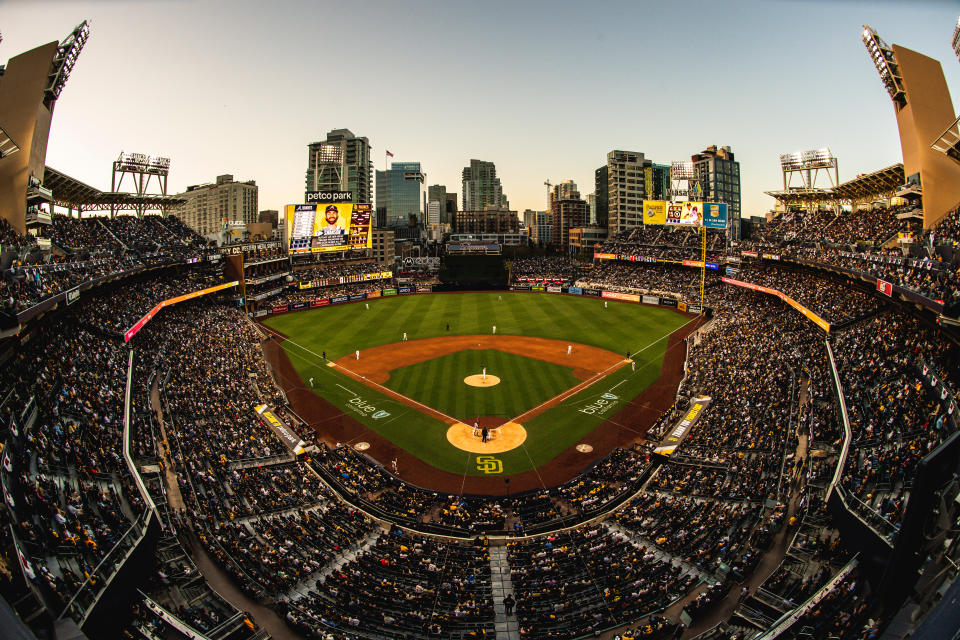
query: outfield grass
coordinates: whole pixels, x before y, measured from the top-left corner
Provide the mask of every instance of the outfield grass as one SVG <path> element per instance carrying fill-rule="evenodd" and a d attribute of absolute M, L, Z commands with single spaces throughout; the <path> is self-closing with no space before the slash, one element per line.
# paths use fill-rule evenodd
<path fill-rule="evenodd" d="M 470 425 L 479 416 L 498 416 L 506 420 L 515 417 L 581 382 L 573 375 L 571 368 L 493 349 L 485 350 L 465 350 L 392 371 L 385 386 Z M 485 366 L 488 373 L 500 377 L 501 383 L 492 387 L 470 387 L 462 381 L 467 375 L 480 374 Z"/>
<path fill-rule="evenodd" d="M 611 301 L 605 308 L 603 299 L 533 293 L 502 292 L 400 296 L 363 302 L 268 317 L 264 324 L 288 336 L 283 346 L 302 379 L 316 377 L 317 391 L 331 403 L 352 413 L 357 420 L 429 464 L 448 472 L 481 475 L 474 459 L 445 441 L 446 425 L 363 385 L 326 366 L 319 355 L 325 351 L 330 361 L 362 349 L 400 341 L 405 331 L 410 339 L 462 334 L 489 334 L 495 324 L 498 334 L 537 336 L 604 348 L 619 354 L 635 353 L 636 371 L 627 366 L 527 423 L 528 438 L 523 447 L 497 455 L 503 462 L 504 474 L 518 473 L 545 463 L 576 442 L 658 378 L 669 335 L 689 320 L 669 309 Z M 469 389 L 462 381 L 474 365 L 467 362 L 468 369 L 449 377 L 449 386 L 438 385 L 437 393 L 456 405 Z M 600 414 L 583 413 L 583 409 L 605 393 L 617 396 L 612 407 Z M 376 420 L 356 406 L 375 406 L 390 415 Z M 510 411 L 487 411 L 487 415 L 499 415 Z"/>

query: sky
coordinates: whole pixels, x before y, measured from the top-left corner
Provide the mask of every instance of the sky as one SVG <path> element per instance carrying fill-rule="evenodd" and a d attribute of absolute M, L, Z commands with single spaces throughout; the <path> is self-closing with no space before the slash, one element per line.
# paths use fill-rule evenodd
<path fill-rule="evenodd" d="M 64 38 L 83 18 L 91 20 L 91 35 L 55 108 L 46 164 L 98 188 L 109 190 L 111 162 L 123 151 L 171 157 L 170 193 L 229 174 L 258 183 L 260 210 L 302 202 L 308 145 L 339 127 L 370 139 L 374 169 L 383 169 L 387 149 L 396 161 L 420 161 L 429 182 L 459 193 L 461 169 L 473 158 L 494 162 L 513 210 L 546 209 L 546 181 L 575 180 L 583 196 L 594 191 L 594 173 L 612 149 L 639 151 L 657 163 L 685 160 L 712 144 L 730 146 L 741 165 L 742 215 L 761 215 L 775 204 L 763 191 L 782 188 L 778 154 L 828 146 L 838 158 L 841 181 L 902 161 L 893 106 L 861 41 L 862 24 L 870 24 L 889 44 L 898 43 L 940 60 L 952 95 L 960 101 L 960 65 L 950 46 L 960 2 L 932 0 L 709 2 L 476 1 L 447 0 L 249 1 L 0 0 L 0 62 L 43 43 Z"/>

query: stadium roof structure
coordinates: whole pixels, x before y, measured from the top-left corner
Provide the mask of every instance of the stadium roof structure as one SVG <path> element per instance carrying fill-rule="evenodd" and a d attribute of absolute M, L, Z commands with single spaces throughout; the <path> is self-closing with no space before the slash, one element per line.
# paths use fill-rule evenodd
<path fill-rule="evenodd" d="M 871 173 L 863 175 L 838 185 L 833 191 L 836 199 L 842 202 L 847 203 L 866 201 L 881 197 L 892 197 L 906 181 L 903 164 L 899 163 Z"/>
<path fill-rule="evenodd" d="M 960 163 L 960 116 L 937 138 L 931 145 L 933 149 L 945 154 Z"/>
<path fill-rule="evenodd" d="M 53 203 L 58 206 L 85 211 L 131 210 L 138 212 L 149 210 L 159 210 L 163 212 L 183 205 L 187 200 L 178 197 L 152 194 L 142 195 L 120 192 L 104 192 L 97 189 L 46 165 L 43 184 L 53 192 Z"/>
<path fill-rule="evenodd" d="M 903 163 L 899 163 L 855 178 L 840 184 L 833 188 L 815 188 L 799 187 L 778 191 L 766 191 L 766 193 L 786 205 L 796 204 L 813 205 L 835 205 L 869 201 L 882 197 L 886 198 L 894 196 L 905 180 Z"/>

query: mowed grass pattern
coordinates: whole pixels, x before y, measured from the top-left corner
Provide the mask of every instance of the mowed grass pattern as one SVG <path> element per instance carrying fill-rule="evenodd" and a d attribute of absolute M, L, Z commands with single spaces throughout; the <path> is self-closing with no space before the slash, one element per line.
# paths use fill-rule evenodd
<path fill-rule="evenodd" d="M 472 425 L 474 419 L 481 416 L 494 416 L 509 419 L 515 417 L 581 382 L 572 374 L 572 369 L 535 359 L 491 349 L 487 350 L 466 350 L 392 371 L 385 386 L 461 421 Z M 489 375 L 495 375 L 501 379 L 500 384 L 492 387 L 471 387 L 462 381 L 466 376 L 481 373 L 485 365 Z"/>
<path fill-rule="evenodd" d="M 482 475 L 475 459 L 446 442 L 446 424 L 357 382 L 327 366 L 319 356 L 325 351 L 330 361 L 351 354 L 356 350 L 400 341 L 406 331 L 410 340 L 446 335 L 490 334 L 495 324 L 498 334 L 537 336 L 604 348 L 618 354 L 633 353 L 637 368 L 622 367 L 602 381 L 531 420 L 527 425 L 528 438 L 522 447 L 499 455 L 506 476 L 542 465 L 577 442 L 658 378 L 670 334 L 689 320 L 670 309 L 610 301 L 606 307 L 600 298 L 534 293 L 488 293 L 438 294 L 390 297 L 361 302 L 281 315 L 265 319 L 265 325 L 289 337 L 282 345 L 303 381 L 315 376 L 316 392 L 358 421 L 434 467 L 450 472 Z M 454 408 L 467 391 L 461 379 L 477 370 L 469 370 L 437 379 L 437 394 Z M 582 409 L 605 391 L 618 395 L 616 406 L 603 415 L 583 413 Z M 376 420 L 350 408 L 355 399 L 390 412 L 390 417 Z M 501 409 L 483 409 L 488 415 L 506 413 Z"/>
<path fill-rule="evenodd" d="M 286 314 L 266 319 L 265 324 L 317 353 L 325 351 L 330 359 L 335 359 L 362 349 L 400 341 L 405 331 L 410 340 L 443 335 L 490 334 L 495 324 L 498 334 L 537 336 L 600 347 L 619 354 L 638 351 L 653 339 L 668 334 L 687 321 L 669 309 L 610 301 L 605 309 L 603 299 L 560 295 L 505 292 L 501 294 L 491 293 L 440 294 L 402 296 L 371 300 L 367 309 L 364 302 Z"/>

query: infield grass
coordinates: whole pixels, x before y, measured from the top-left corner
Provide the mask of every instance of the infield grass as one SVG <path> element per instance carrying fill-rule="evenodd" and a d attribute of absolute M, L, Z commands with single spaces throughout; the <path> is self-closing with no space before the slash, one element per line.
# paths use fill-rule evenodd
<path fill-rule="evenodd" d="M 627 366 L 524 424 L 529 436 L 522 447 L 496 456 L 503 462 L 504 475 L 518 473 L 546 463 L 589 433 L 658 378 L 670 334 L 689 320 L 670 309 L 610 301 L 606 308 L 603 299 L 550 294 L 497 292 L 491 293 L 435 294 L 391 297 L 360 302 L 281 315 L 264 320 L 265 325 L 289 337 L 282 345 L 302 380 L 315 376 L 318 393 L 368 427 L 434 467 L 454 473 L 482 475 L 474 458 L 446 442 L 446 425 L 357 382 L 327 366 L 320 357 L 323 351 L 331 361 L 358 350 L 401 341 L 404 331 L 410 340 L 445 335 L 490 334 L 495 324 L 498 334 L 535 336 L 600 347 L 619 354 L 634 353 L 635 371 Z M 479 372 L 475 363 L 464 360 L 464 371 L 436 378 L 433 391 L 440 400 L 422 402 L 452 416 L 463 417 L 470 388 L 462 382 L 465 376 Z M 584 413 L 583 409 L 599 400 L 604 392 L 617 397 L 604 412 Z M 528 393 L 523 384 L 508 380 L 499 386 L 519 388 L 518 394 Z M 398 369 L 396 384 L 416 386 L 415 375 L 403 380 Z M 376 419 L 362 406 L 372 406 L 389 414 Z M 504 415 L 511 411 L 484 408 L 485 415 Z M 439 406 L 441 402 L 455 408 L 450 413 Z M 526 358 L 527 363 L 548 364 Z M 530 374 L 517 374 L 526 381 Z M 416 369 L 434 365 L 422 363 Z"/>
<path fill-rule="evenodd" d="M 485 350 L 465 350 L 392 371 L 385 386 L 470 425 L 479 416 L 494 416 L 511 419 L 580 383 L 570 368 L 493 349 Z M 463 380 L 467 375 L 480 374 L 485 366 L 488 373 L 501 379 L 500 384 L 490 387 L 474 387 L 466 385 Z"/>

